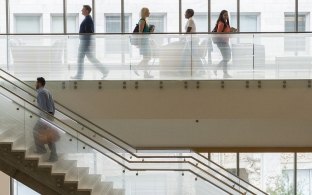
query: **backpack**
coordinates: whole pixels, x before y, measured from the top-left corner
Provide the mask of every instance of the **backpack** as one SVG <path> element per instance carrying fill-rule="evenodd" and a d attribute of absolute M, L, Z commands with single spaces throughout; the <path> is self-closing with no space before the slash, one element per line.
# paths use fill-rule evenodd
<path fill-rule="evenodd" d="M 130 41 L 131 45 L 138 46 L 140 43 L 140 38 L 138 36 L 134 35 L 130 37 Z M 139 23 L 137 23 L 133 31 L 134 34 L 139 33 Z M 144 29 L 146 24 L 146 23 L 145 19 L 141 19 L 139 20 L 144 20 L 145 24 L 144 25 Z"/>

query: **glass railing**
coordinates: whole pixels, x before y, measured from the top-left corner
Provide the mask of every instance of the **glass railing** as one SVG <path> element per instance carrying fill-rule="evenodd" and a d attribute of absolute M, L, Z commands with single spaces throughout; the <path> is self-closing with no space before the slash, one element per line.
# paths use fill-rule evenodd
<path fill-rule="evenodd" d="M 209 173 L 205 169 L 195 168 L 191 165 L 178 160 L 174 161 L 143 161 L 130 162 L 127 157 L 128 154 L 121 151 L 113 151 L 112 148 L 106 147 L 95 139 L 90 139 L 77 129 L 71 127 L 56 117 L 55 118 L 40 110 L 30 102 L 20 97 L 1 86 L 0 91 L 1 120 L 7 122 L 0 124 L 2 136 L 7 141 L 13 141 L 13 150 L 26 150 L 26 158 L 35 156 L 40 158 L 39 165 L 53 165 L 52 172 L 57 173 L 66 172 L 65 181 L 80 181 L 79 186 L 80 189 L 99 189 L 101 185 L 110 185 L 115 189 L 123 190 L 127 194 L 148 194 L 157 191 L 161 194 L 201 194 L 235 194 L 244 194 L 246 191 L 238 189 L 230 184 L 223 181 L 219 178 Z M 59 159 L 55 162 L 49 162 L 49 156 L 44 154 L 40 155 L 35 153 L 36 145 L 45 143 L 45 139 L 41 131 L 49 131 L 49 134 L 57 135 L 60 137 L 51 142 L 56 143 L 56 152 Z M 252 193 L 247 192 L 247 194 L 256 194 Z"/>
<path fill-rule="evenodd" d="M 56 117 L 73 128 L 78 129 L 80 133 L 107 148 L 112 152 L 118 153 L 120 152 L 124 153 L 122 157 L 133 163 L 141 162 L 143 161 L 148 163 L 153 162 L 181 162 L 190 166 L 197 170 L 204 170 L 206 174 L 211 175 L 230 185 L 239 190 L 250 192 L 250 194 L 265 194 L 265 193 L 230 173 L 216 164 L 210 161 L 205 157 L 189 150 L 165 151 L 138 151 L 122 140 L 96 125 L 79 115 L 71 111 L 67 108 L 56 102 L 56 109 L 57 107 Z M 3 71 L 0 71 L 1 86 L 26 99 L 31 103 L 35 103 L 35 93 L 34 89 L 21 81 Z"/>
<path fill-rule="evenodd" d="M 246 33 L 244 34 L 155 34 L 144 35 L 122 34 L 101 34 L 93 35 L 91 41 L 81 41 L 78 35 L 6 35 L 0 36 L 0 66 L 22 80 L 34 80 L 38 75 L 42 75 L 48 80 L 175 80 L 260 80 L 291 79 L 311 79 L 312 53 L 311 46 L 312 42 L 311 33 L 262 33 L 252 34 Z M 86 55 L 85 60 L 81 59 Z"/>

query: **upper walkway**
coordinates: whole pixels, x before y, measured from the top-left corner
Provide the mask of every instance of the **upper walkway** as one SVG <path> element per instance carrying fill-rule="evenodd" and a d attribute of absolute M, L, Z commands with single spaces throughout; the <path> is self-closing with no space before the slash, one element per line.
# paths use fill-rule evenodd
<path fill-rule="evenodd" d="M 100 67 L 105 67 L 110 73 L 103 79 L 100 69 L 98 69 L 86 58 L 83 68 L 85 74 L 80 78 L 75 79 L 80 80 L 162 80 L 266 80 L 291 79 L 311 79 L 312 55 L 311 56 L 312 33 L 240 33 L 238 34 L 225 34 L 221 35 L 211 34 L 157 34 L 143 35 L 123 34 L 99 34 L 93 35 L 94 41 L 90 45 L 96 45 L 95 56 L 101 63 Z M 69 34 L 67 35 L 0 35 L 0 67 L 14 75 L 22 80 L 35 80 L 37 76 L 42 76 L 49 80 L 70 80 L 76 74 L 80 40 L 78 34 Z M 223 58 L 219 48 L 212 40 L 221 39 L 229 39 L 230 50 L 224 49 L 230 56 L 227 66 L 220 62 Z M 227 71 L 229 75 L 223 74 Z M 139 46 L 135 45 L 136 41 Z"/>

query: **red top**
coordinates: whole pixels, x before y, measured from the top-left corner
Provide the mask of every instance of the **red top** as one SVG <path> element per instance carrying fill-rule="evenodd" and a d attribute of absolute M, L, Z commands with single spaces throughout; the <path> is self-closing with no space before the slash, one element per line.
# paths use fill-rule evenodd
<path fill-rule="evenodd" d="M 224 28 L 224 24 L 225 25 L 223 22 L 219 21 L 217 29 L 217 33 L 230 33 L 231 31 L 229 24 L 228 26 Z M 221 35 L 223 36 L 219 38 L 223 41 L 221 42 L 228 43 L 229 41 L 229 36 L 227 35 Z"/>
<path fill-rule="evenodd" d="M 217 32 L 221 33 L 219 32 L 230 33 L 231 31 L 229 24 L 224 30 L 224 26 L 225 24 L 223 22 L 219 21 L 217 29 Z"/>

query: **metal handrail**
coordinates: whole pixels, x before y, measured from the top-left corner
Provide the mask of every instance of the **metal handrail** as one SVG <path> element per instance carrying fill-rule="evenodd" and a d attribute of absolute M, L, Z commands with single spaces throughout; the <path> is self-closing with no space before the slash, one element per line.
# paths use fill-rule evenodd
<path fill-rule="evenodd" d="M 196 161 L 204 166 L 209 169 L 220 175 L 225 178 L 232 183 L 245 190 L 253 194 L 253 192 L 252 192 L 245 187 L 236 182 L 219 172 L 213 169 L 197 159 L 191 156 L 179 156 L 175 157 L 169 156 L 145 156 L 145 158 L 181 158 L 185 159 L 190 158 Z M 112 150 L 107 148 L 106 146 L 101 143 L 98 142 L 94 140 L 92 141 L 95 142 L 100 145 L 100 146 L 105 148 L 114 154 L 118 156 L 129 163 L 141 163 L 141 161 L 130 161 L 122 156 L 121 156 L 117 154 Z M 199 169 L 209 175 L 213 177 L 211 174 L 203 170 L 196 165 L 191 162 L 187 161 L 184 160 L 179 162 L 181 163 L 186 163 L 191 165 L 195 168 Z M 168 162 L 175 163 L 180 161 L 145 161 L 143 162 L 148 163 L 153 162 L 162 163 L 166 163 Z M 15 94 L 17 96 L 30 104 L 38 109 L 40 109 L 38 107 L 34 105 L 30 102 L 26 100 L 18 95 Z M 0 77 L 2 79 L 21 89 L 20 87 L 9 81 L 1 76 Z M 65 125 L 76 131 L 82 133 L 76 129 L 67 124 Z M 103 137 L 95 131 L 89 128 L 93 133 L 95 133 L 103 138 L 106 138 L 104 137 Z M 25 91 L 24 92 L 34 97 L 33 95 Z M 119 147 L 124 150 L 126 150 L 125 149 L 116 144 Z M 142 157 L 138 157 L 137 155 L 137 158 L 144 158 Z M 26 84 L 29 88 L 30 86 Z M 65 123 L 61 121 L 64 125 Z M 4 88 L 3 86 L 0 87 Z M 90 139 L 92 138 L 87 137 Z M 128 152 L 131 154 L 133 153 Z M 11 93 L 13 94 L 14 93 L 10 92 Z M 135 156 L 135 154 L 132 155 Z"/>
<path fill-rule="evenodd" d="M 75 138 L 86 145 L 97 151 L 103 155 L 109 158 L 124 168 L 130 171 L 170 171 L 189 172 L 213 185 L 218 188 L 229 194 L 231 194 L 221 187 L 217 185 L 190 169 L 144 169 L 136 168 L 134 169 L 127 166 L 118 161 L 104 153 L 105 152 L 100 151 L 94 147 L 78 138 L 79 137 L 68 132 L 66 132 L 66 133 Z M 180 161 L 174 161 L 176 162 L 170 161 L 160 161 L 140 162 L 136 162 L 130 161 L 127 159 L 117 154 L 113 151 L 106 147 L 102 145 L 98 142 L 94 140 L 92 140 L 84 135 L 83 135 L 85 138 L 90 139 L 91 142 L 99 145 L 104 148 L 108 151 L 117 156 L 121 158 L 125 161 L 130 164 L 149 163 L 149 164 L 154 163 L 185 163 L 184 161 L 178 162 Z M 9 90 L 2 86 L 0 86 L 3 90 L 7 91 L 10 94 L 18 98 L 29 105 L 33 107 L 40 112 L 42 112 L 48 115 L 49 113 L 40 109 L 39 107 L 32 104 L 32 103 L 20 96 L 15 94 Z M 45 116 L 41 116 L 17 102 L 13 100 L 5 94 L 1 93 L 2 95 L 8 99 L 12 100 L 12 102 L 26 110 L 39 118 L 43 118 L 50 122 L 51 119 L 49 119 Z M 205 171 L 201 169 L 199 169 L 209 175 L 211 177 L 215 179 L 237 192 L 241 194 L 245 194 L 244 193 L 239 191 L 232 186 L 231 186 L 218 178 Z M 73 130 L 77 132 L 82 133 L 79 131 L 71 127 L 67 124 L 55 117 L 50 115 L 49 117 L 59 122 Z M 53 121 L 53 125 L 57 126 L 58 128 L 63 129 L 56 124 Z M 255 195 L 254 193 L 249 191 L 247 188 L 246 190 Z M 190 164 L 192 163 L 188 162 L 186 162 Z"/>
<path fill-rule="evenodd" d="M 0 36 L 20 36 L 18 35 L 25 36 L 42 36 L 51 35 L 56 36 L 67 35 L 65 36 L 72 35 L 76 35 L 78 36 L 83 34 L 81 33 L 7 33 L 0 33 Z M 311 34 L 312 32 L 312 31 L 298 32 L 284 32 L 280 31 L 282 32 L 239 32 L 221 33 L 224 34 Z M 82 35 L 132 35 L 135 33 L 130 33 L 132 32 L 128 33 L 85 33 Z M 187 34 L 182 32 L 181 33 L 175 32 L 153 32 L 155 33 L 145 34 L 138 34 L 143 36 L 146 35 L 155 34 L 174 35 L 182 35 Z M 218 33 L 212 32 L 197 32 L 195 33 L 187 33 L 189 35 L 211 35 L 216 34 Z"/>
<path fill-rule="evenodd" d="M 95 131 L 79 121 L 77 121 L 70 116 L 58 110 L 58 111 L 66 116 L 71 119 L 75 121 L 82 126 L 86 127 L 91 131 L 96 134 L 104 138 L 112 143 L 116 145 L 120 148 L 124 150 L 133 156 L 137 158 L 141 158 L 145 159 L 152 158 L 181 158 L 185 159 L 189 158 L 194 160 L 211 170 L 219 174 L 238 186 L 242 188 L 247 190 L 245 187 L 234 181 L 230 178 L 208 166 L 204 163 L 197 159 L 192 156 L 173 156 L 175 157 L 169 156 L 140 156 L 133 153 L 127 149 L 124 148 L 113 141 L 108 139 L 104 136 L 98 132 Z M 74 114 L 103 131 L 119 141 L 120 141 L 125 144 L 137 151 L 134 147 L 114 135 L 110 133 L 106 130 L 102 128 L 88 120 L 59 103 L 55 102 L 57 104 Z M 190 153 L 195 153 L 193 154 L 199 155 L 210 163 L 214 164 L 215 165 L 219 168 L 227 173 L 229 173 L 234 177 L 246 184 L 253 187 L 256 190 L 264 194 L 266 194 L 266 193 L 256 187 L 241 179 L 236 176 L 217 164 L 205 157 L 191 150 L 190 149 Z M 17 78 L 12 75 L 9 74 L 5 71 L 1 69 L 0 70 L 3 72 L 26 86 L 32 90 L 35 91 L 32 87 Z M 26 91 L 15 84 L 0 76 L 1 78 L 22 90 L 23 91 L 28 94 L 35 98 L 36 97 L 32 94 Z M 197 166 L 196 165 L 190 162 L 193 166 Z"/>

